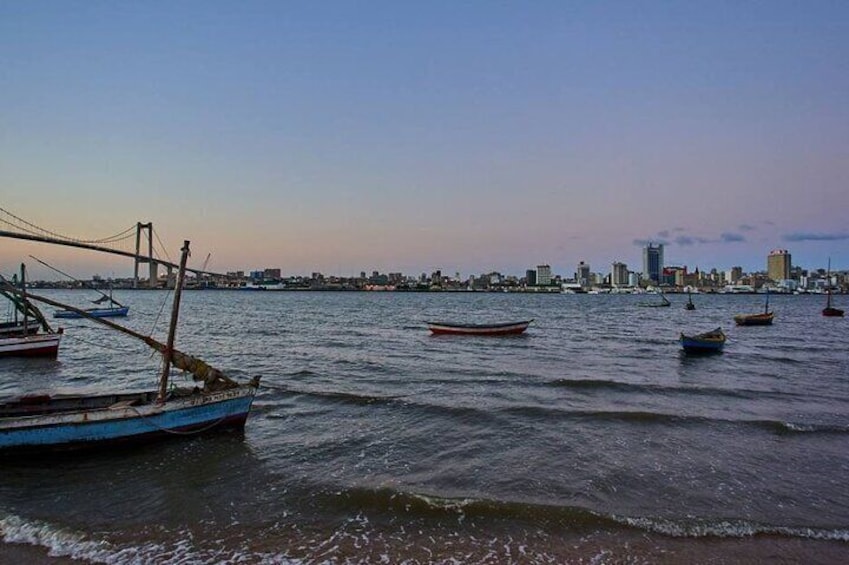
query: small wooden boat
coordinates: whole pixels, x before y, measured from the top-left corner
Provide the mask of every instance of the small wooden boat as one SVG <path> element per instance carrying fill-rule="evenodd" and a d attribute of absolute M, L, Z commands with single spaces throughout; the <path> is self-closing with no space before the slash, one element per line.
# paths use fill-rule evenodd
<path fill-rule="evenodd" d="M 749 315 L 742 314 L 734 316 L 734 320 L 737 325 L 745 326 L 768 325 L 772 324 L 774 317 L 774 313 L 770 312 L 758 314 L 747 314 Z"/>
<path fill-rule="evenodd" d="M 52 333 L 37 333 L 15 337 L 6 337 L 0 338 L 0 357 L 57 357 L 62 334 L 61 327 L 58 332 Z"/>
<path fill-rule="evenodd" d="M 496 336 L 522 334 L 533 320 L 529 320 L 490 324 L 465 324 L 446 322 L 427 322 L 428 327 L 433 334 L 438 335 L 463 335 L 486 336 Z"/>
<path fill-rule="evenodd" d="M 827 286 L 826 290 L 827 296 L 827 302 L 826 306 L 822 311 L 822 315 L 826 317 L 844 317 L 844 310 L 832 306 L 832 302 L 830 269 L 830 258 L 828 263 Z"/>
<path fill-rule="evenodd" d="M 68 309 L 58 310 L 53 313 L 54 318 L 69 319 L 75 319 L 89 317 L 93 318 L 112 317 L 126 317 L 129 310 L 129 306 L 113 306 L 102 308 L 92 308 L 84 309 L 85 315 L 79 313 Z"/>
<path fill-rule="evenodd" d="M 774 318 L 774 313 L 769 311 L 769 293 L 767 290 L 765 303 L 764 312 L 759 314 L 742 314 L 734 316 L 734 320 L 737 325 L 744 326 L 756 326 L 771 325 Z"/>
<path fill-rule="evenodd" d="M 661 294 L 660 292 L 661 302 L 643 302 L 638 305 L 644 307 L 670 307 L 671 303 L 662 292 Z"/>
<path fill-rule="evenodd" d="M 680 342 L 685 352 L 690 353 L 703 353 L 718 352 L 722 350 L 726 341 L 726 336 L 720 327 L 708 332 L 689 336 L 682 333 L 680 335 Z"/>
<path fill-rule="evenodd" d="M 39 309 L 29 301 L 26 290 L 25 276 L 25 266 L 21 264 L 20 288 L 0 276 L 2 283 L 0 294 L 12 302 L 16 316 L 15 320 L 3 323 L 0 327 L 0 357 L 57 357 L 63 330 L 54 331 L 50 326 Z M 19 313 L 21 318 L 17 319 Z"/>
<path fill-rule="evenodd" d="M 247 383 L 239 384 L 203 361 L 174 349 L 174 339 L 189 247 L 188 240 L 184 245 L 174 297 L 167 343 L 162 343 L 105 319 L 90 317 L 99 323 L 139 339 L 163 355 L 163 364 L 158 390 L 148 390 L 96 395 L 71 395 L 67 396 L 31 395 L 0 403 L 0 454 L 36 455 L 96 448 L 187 436 L 226 429 L 243 429 L 260 381 L 256 376 Z M 192 388 L 168 388 L 171 365 L 192 373 L 195 381 L 203 384 Z M 85 318 L 85 312 L 45 297 L 30 295 L 32 299 L 57 307 L 75 310 Z"/>
<path fill-rule="evenodd" d="M 12 321 L 0 323 L 0 339 L 7 337 L 18 337 L 37 333 L 39 329 L 38 321 L 34 320 L 29 320 L 26 322 L 22 321 Z"/>

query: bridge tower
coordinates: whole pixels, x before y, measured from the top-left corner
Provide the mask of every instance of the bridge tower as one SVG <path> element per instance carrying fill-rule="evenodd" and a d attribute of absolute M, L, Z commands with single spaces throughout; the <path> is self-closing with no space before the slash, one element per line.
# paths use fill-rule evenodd
<path fill-rule="evenodd" d="M 153 245 L 152 241 L 153 233 L 152 221 L 145 224 L 137 222 L 134 268 L 134 288 L 138 288 L 139 278 L 139 264 L 145 262 L 149 264 L 149 277 L 148 288 L 156 288 L 158 281 L 158 264 L 153 257 Z M 145 229 L 147 232 L 147 257 L 146 259 L 141 256 L 141 243 L 142 233 Z"/>

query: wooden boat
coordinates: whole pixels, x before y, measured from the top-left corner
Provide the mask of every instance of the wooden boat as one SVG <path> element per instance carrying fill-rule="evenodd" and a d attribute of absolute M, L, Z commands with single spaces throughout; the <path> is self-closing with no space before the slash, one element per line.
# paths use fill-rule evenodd
<path fill-rule="evenodd" d="M 53 330 L 38 308 L 29 301 L 26 291 L 25 276 L 25 267 L 22 263 L 19 289 L 0 275 L 3 286 L 0 290 L 0 294 L 6 297 L 13 304 L 16 320 L 4 323 L 0 332 L 0 357 L 57 357 L 63 332 L 61 328 L 57 331 Z M 19 313 L 21 318 L 17 319 Z"/>
<path fill-rule="evenodd" d="M 734 316 L 734 320 L 737 325 L 745 326 L 768 325 L 772 324 L 774 317 L 774 313 L 770 312 L 765 313 L 744 315 L 744 314 Z"/>
<path fill-rule="evenodd" d="M 433 334 L 438 335 L 464 335 L 487 336 L 496 336 L 522 334 L 533 320 L 529 320 L 489 324 L 466 324 L 446 322 L 427 322 L 428 327 Z"/>
<path fill-rule="evenodd" d="M 129 311 L 129 306 L 112 306 L 101 308 L 92 308 L 84 309 L 85 315 L 79 313 L 68 309 L 58 310 L 54 312 L 54 318 L 73 319 L 88 317 L 98 318 L 107 317 L 126 317 Z"/>
<path fill-rule="evenodd" d="M 59 396 L 31 395 L 0 403 L 0 453 L 35 454 L 62 452 L 180 437 L 226 429 L 240 429 L 244 427 L 259 384 L 259 376 L 246 383 L 239 384 L 203 361 L 174 349 L 175 332 L 189 246 L 187 240 L 184 245 L 173 303 L 167 343 L 162 343 L 105 319 L 90 317 L 95 321 L 139 339 L 163 355 L 163 366 L 157 391 L 134 391 L 116 394 Z M 172 366 L 192 373 L 195 381 L 203 385 L 189 389 L 169 389 L 169 373 Z M 47 298 L 30 295 L 30 298 L 58 307 L 76 310 L 84 316 L 85 312 Z"/>
<path fill-rule="evenodd" d="M 667 307 L 671 306 L 671 302 L 667 299 L 663 293 L 660 292 L 661 302 L 657 303 L 651 302 L 643 302 L 639 304 L 642 307 Z"/>
<path fill-rule="evenodd" d="M 822 311 L 822 315 L 828 317 L 844 317 L 844 310 L 837 308 L 832 306 L 831 284 L 830 273 L 830 258 L 828 264 L 827 286 L 826 290 L 827 296 L 827 302 L 826 306 Z"/>
<path fill-rule="evenodd" d="M 734 316 L 734 320 L 737 325 L 744 326 L 754 326 L 771 325 L 774 318 L 774 313 L 769 311 L 769 293 L 767 290 L 764 312 L 759 314 L 742 314 Z"/>
<path fill-rule="evenodd" d="M 709 332 L 693 335 L 680 334 L 680 342 L 685 352 L 690 353 L 701 353 L 718 352 L 722 350 L 726 341 L 726 336 L 720 327 Z"/>
<path fill-rule="evenodd" d="M 39 328 L 37 321 L 33 320 L 23 321 L 18 321 L 0 322 L 0 338 L 9 337 L 18 337 L 20 336 L 34 334 L 38 332 Z"/>

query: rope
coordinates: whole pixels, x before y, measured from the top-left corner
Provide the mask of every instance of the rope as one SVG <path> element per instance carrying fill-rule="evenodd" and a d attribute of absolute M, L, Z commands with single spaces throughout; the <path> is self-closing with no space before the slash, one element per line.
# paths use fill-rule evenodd
<path fill-rule="evenodd" d="M 152 426 L 164 432 L 176 435 L 186 436 L 199 434 L 207 431 L 218 425 L 228 417 L 223 415 L 221 418 L 207 426 L 198 430 L 184 432 L 176 430 L 172 430 L 159 425 L 150 418 L 139 412 L 139 410 L 132 406 L 129 407 L 141 418 L 146 421 Z"/>

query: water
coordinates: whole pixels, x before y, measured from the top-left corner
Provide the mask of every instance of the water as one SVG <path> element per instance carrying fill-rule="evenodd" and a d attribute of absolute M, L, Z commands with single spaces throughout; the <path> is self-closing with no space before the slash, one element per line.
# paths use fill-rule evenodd
<path fill-rule="evenodd" d="M 178 345 L 242 380 L 261 373 L 264 382 L 244 433 L 209 436 L 121 451 L 35 463 L 4 461 L 0 465 L 0 525 L 5 541 L 46 546 L 54 555 L 105 563 L 652 563 L 765 561 L 840 563 L 849 555 L 849 368 L 846 320 L 822 318 L 823 297 L 771 296 L 777 322 L 767 327 L 733 327 L 732 315 L 760 311 L 761 296 L 696 296 L 697 311 L 685 311 L 686 297 L 673 296 L 671 308 L 639 308 L 639 296 L 201 291 L 184 293 Z M 159 362 L 144 345 L 88 322 L 68 320 L 59 360 L 0 360 L 0 395 L 154 388 Z M 430 336 L 425 320 L 497 321 L 535 318 L 525 335 L 501 338 Z M 162 308 L 168 293 L 136 291 L 117 297 L 132 306 L 128 326 L 162 339 L 169 307 Z M 724 354 L 689 358 L 681 353 L 677 336 L 720 327 L 729 335 Z M 53 291 L 48 295 L 81 306 L 89 296 L 83 292 Z"/>

